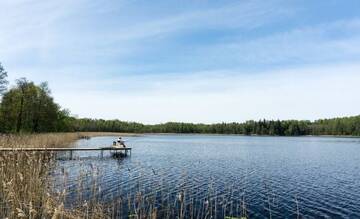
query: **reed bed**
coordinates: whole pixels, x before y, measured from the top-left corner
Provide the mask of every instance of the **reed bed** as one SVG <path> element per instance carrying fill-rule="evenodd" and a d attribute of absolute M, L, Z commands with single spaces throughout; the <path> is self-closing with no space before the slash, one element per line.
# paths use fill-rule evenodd
<path fill-rule="evenodd" d="M 137 134 L 125 133 L 101 132 L 77 132 L 75 133 L 55 133 L 33 134 L 6 134 L 0 135 L 0 148 L 30 148 L 28 147 L 45 148 L 64 147 L 68 146 L 75 141 L 79 139 L 85 139 L 93 137 L 102 136 L 119 136 L 117 135 L 126 136 L 137 136 Z"/>
<path fill-rule="evenodd" d="M 158 170 L 148 172 L 141 164 L 136 164 L 131 167 L 123 167 L 120 160 L 118 169 L 114 173 L 120 178 L 131 183 L 122 184 L 120 180 L 118 184 L 113 184 L 111 190 L 111 195 L 104 190 L 106 186 L 102 185 L 102 179 L 107 177 L 106 170 L 101 164 L 86 160 L 80 160 L 63 170 L 61 165 L 58 166 L 53 181 L 53 190 L 57 190 L 62 203 L 65 203 L 66 208 L 72 209 L 87 205 L 100 204 L 105 215 L 111 218 L 164 218 L 168 219 L 177 218 L 190 218 L 194 219 L 211 218 L 224 218 L 243 219 L 247 218 L 248 213 L 246 201 L 246 192 L 239 182 L 226 186 L 225 191 L 220 191 L 214 186 L 216 183 L 214 179 L 210 179 L 206 188 L 202 188 L 200 193 L 192 178 L 185 173 L 175 182 L 169 182 L 168 177 L 165 172 Z M 61 191 L 65 191 L 63 196 L 60 195 Z M 238 196 L 237 200 L 233 199 Z"/>
<path fill-rule="evenodd" d="M 53 154 L 49 152 L 17 152 L 0 152 L 0 218 L 65 218 L 106 218 L 101 209 L 100 205 L 95 205 L 87 206 L 87 211 L 82 211 L 81 208 L 68 210 L 64 208 L 64 204 L 60 199 L 56 198 L 49 188 L 49 184 L 51 176 L 50 173 L 56 162 Z M 0 147 L 6 148 L 53 147 L 66 147 L 76 140 L 85 136 L 89 136 L 89 133 L 59 133 L 55 134 L 38 134 L 4 135 L 0 135 Z"/>
<path fill-rule="evenodd" d="M 48 134 L 22 134 L 16 135 L 12 134 L 6 135 L 0 135 L 0 148 L 28 148 L 32 147 L 39 148 L 65 147 L 83 136 L 81 133 L 50 133 Z"/>

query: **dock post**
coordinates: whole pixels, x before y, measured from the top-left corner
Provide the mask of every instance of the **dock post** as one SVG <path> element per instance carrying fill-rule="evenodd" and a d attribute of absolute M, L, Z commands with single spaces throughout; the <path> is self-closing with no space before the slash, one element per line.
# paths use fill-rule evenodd
<path fill-rule="evenodd" d="M 101 158 L 103 158 L 103 150 L 101 150 Z"/>
<path fill-rule="evenodd" d="M 73 152 L 74 151 L 70 150 L 70 160 L 74 159 L 73 158 Z"/>

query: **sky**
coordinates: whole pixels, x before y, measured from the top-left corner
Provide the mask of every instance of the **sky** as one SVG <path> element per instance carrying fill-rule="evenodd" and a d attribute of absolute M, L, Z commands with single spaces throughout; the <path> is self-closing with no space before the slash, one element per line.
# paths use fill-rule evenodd
<path fill-rule="evenodd" d="M 170 121 L 204 123 L 227 122 L 242 122 L 248 120 L 271 119 L 304 119 L 309 120 L 356 115 L 360 115 L 360 1 L 356 0 L 237 0 L 153 0 L 75 0 L 0 0 L 0 61 L 8 73 L 12 85 L 17 78 L 24 77 L 37 83 L 48 81 L 55 101 L 76 116 L 141 122 L 148 124 L 161 123 Z"/>

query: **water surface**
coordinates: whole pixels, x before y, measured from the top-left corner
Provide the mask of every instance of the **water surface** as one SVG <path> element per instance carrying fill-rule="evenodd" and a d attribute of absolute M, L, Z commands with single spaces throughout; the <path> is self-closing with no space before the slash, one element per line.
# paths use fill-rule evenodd
<path fill-rule="evenodd" d="M 138 192 L 145 196 L 154 197 L 159 209 L 176 201 L 179 193 L 184 192 L 186 202 L 191 204 L 204 211 L 208 208 L 217 206 L 215 215 L 219 218 L 225 216 L 241 216 L 246 208 L 246 214 L 251 218 L 295 218 L 299 216 L 307 218 L 360 218 L 360 139 L 354 138 L 308 137 L 255 137 L 211 135 L 147 135 L 139 137 L 126 137 L 127 145 L 133 148 L 131 157 L 119 160 L 108 157 L 97 159 L 98 153 L 94 152 L 76 154 L 81 158 L 77 160 L 59 161 L 58 173 L 65 170 L 68 174 L 66 185 L 62 185 L 57 177 L 57 187 L 66 186 L 70 191 L 69 200 L 74 201 L 76 192 L 80 187 L 89 189 L 82 195 L 87 198 L 95 182 L 96 184 L 97 198 L 107 203 L 112 203 Z M 79 140 L 74 147 L 101 147 L 110 145 L 116 137 L 97 137 L 90 140 Z M 209 217 L 198 213 L 191 213 L 200 217 Z M 91 172 L 91 176 L 84 174 L 87 170 Z M 83 183 L 78 183 L 81 177 Z"/>

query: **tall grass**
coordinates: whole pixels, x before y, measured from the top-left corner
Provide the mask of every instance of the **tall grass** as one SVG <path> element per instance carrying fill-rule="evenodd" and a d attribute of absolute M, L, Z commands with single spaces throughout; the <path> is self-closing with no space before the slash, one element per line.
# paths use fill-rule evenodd
<path fill-rule="evenodd" d="M 141 164 L 136 164 L 129 169 L 119 164 L 119 169 L 113 172 L 117 177 L 121 177 L 125 181 L 129 180 L 129 183 L 112 184 L 111 190 L 112 195 L 107 191 L 103 191 L 103 188 L 110 189 L 101 184 L 103 177 L 107 178 L 106 167 L 99 165 L 92 165 L 92 161 L 84 160 L 77 161 L 75 165 L 79 170 L 75 176 L 72 170 L 67 171 L 59 170 L 55 180 L 54 190 L 65 191 L 66 195 L 62 201 L 70 209 L 87 204 L 93 205 L 101 203 L 102 209 L 108 217 L 115 218 L 164 218 L 168 219 L 177 218 L 191 218 L 195 219 L 210 218 L 224 218 L 228 217 L 233 219 L 246 218 L 247 214 L 245 192 L 241 187 L 241 183 L 235 182 L 226 186 L 224 190 L 220 190 L 215 186 L 216 182 L 212 177 L 207 183 L 208 188 L 202 188 L 200 193 L 199 188 L 186 173 L 182 174 L 176 181 L 170 182 L 166 173 L 160 170 L 148 173 L 147 168 L 143 168 Z M 234 200 L 236 197 L 241 197 L 237 200 Z M 129 174 L 129 178 L 125 177 Z"/>
<path fill-rule="evenodd" d="M 29 147 L 42 148 L 63 147 L 68 145 L 84 135 L 80 133 L 50 133 L 48 134 L 22 134 L 16 135 L 12 134 L 6 135 L 0 135 L 0 148 L 31 148 Z"/>
<path fill-rule="evenodd" d="M 78 209 L 68 210 L 64 209 L 64 204 L 59 198 L 55 198 L 49 189 L 50 176 L 49 174 L 55 163 L 55 159 L 52 153 L 48 152 L 18 152 L 13 151 L 9 152 L 0 152 L 0 218 L 86 218 L 103 218 L 105 217 L 101 210 L 101 206 L 97 205 L 88 206 L 88 211 L 79 211 Z M 84 133 L 62 133 L 58 134 L 40 134 L 18 135 L 4 135 L 0 136 L 0 147 L 12 148 L 47 147 L 65 147 L 76 140 L 85 136 Z M 94 208 L 89 210 L 89 207 Z"/>
<path fill-rule="evenodd" d="M 124 136 L 136 136 L 137 134 L 120 133 L 106 132 L 79 132 L 77 133 L 55 133 L 33 134 L 23 134 L 13 135 L 15 134 L 1 135 L 0 133 L 0 148 L 30 148 L 28 147 L 44 148 L 65 147 L 72 143 L 76 140 L 83 138 L 93 137 L 98 136 L 115 136 L 119 135 Z"/>

